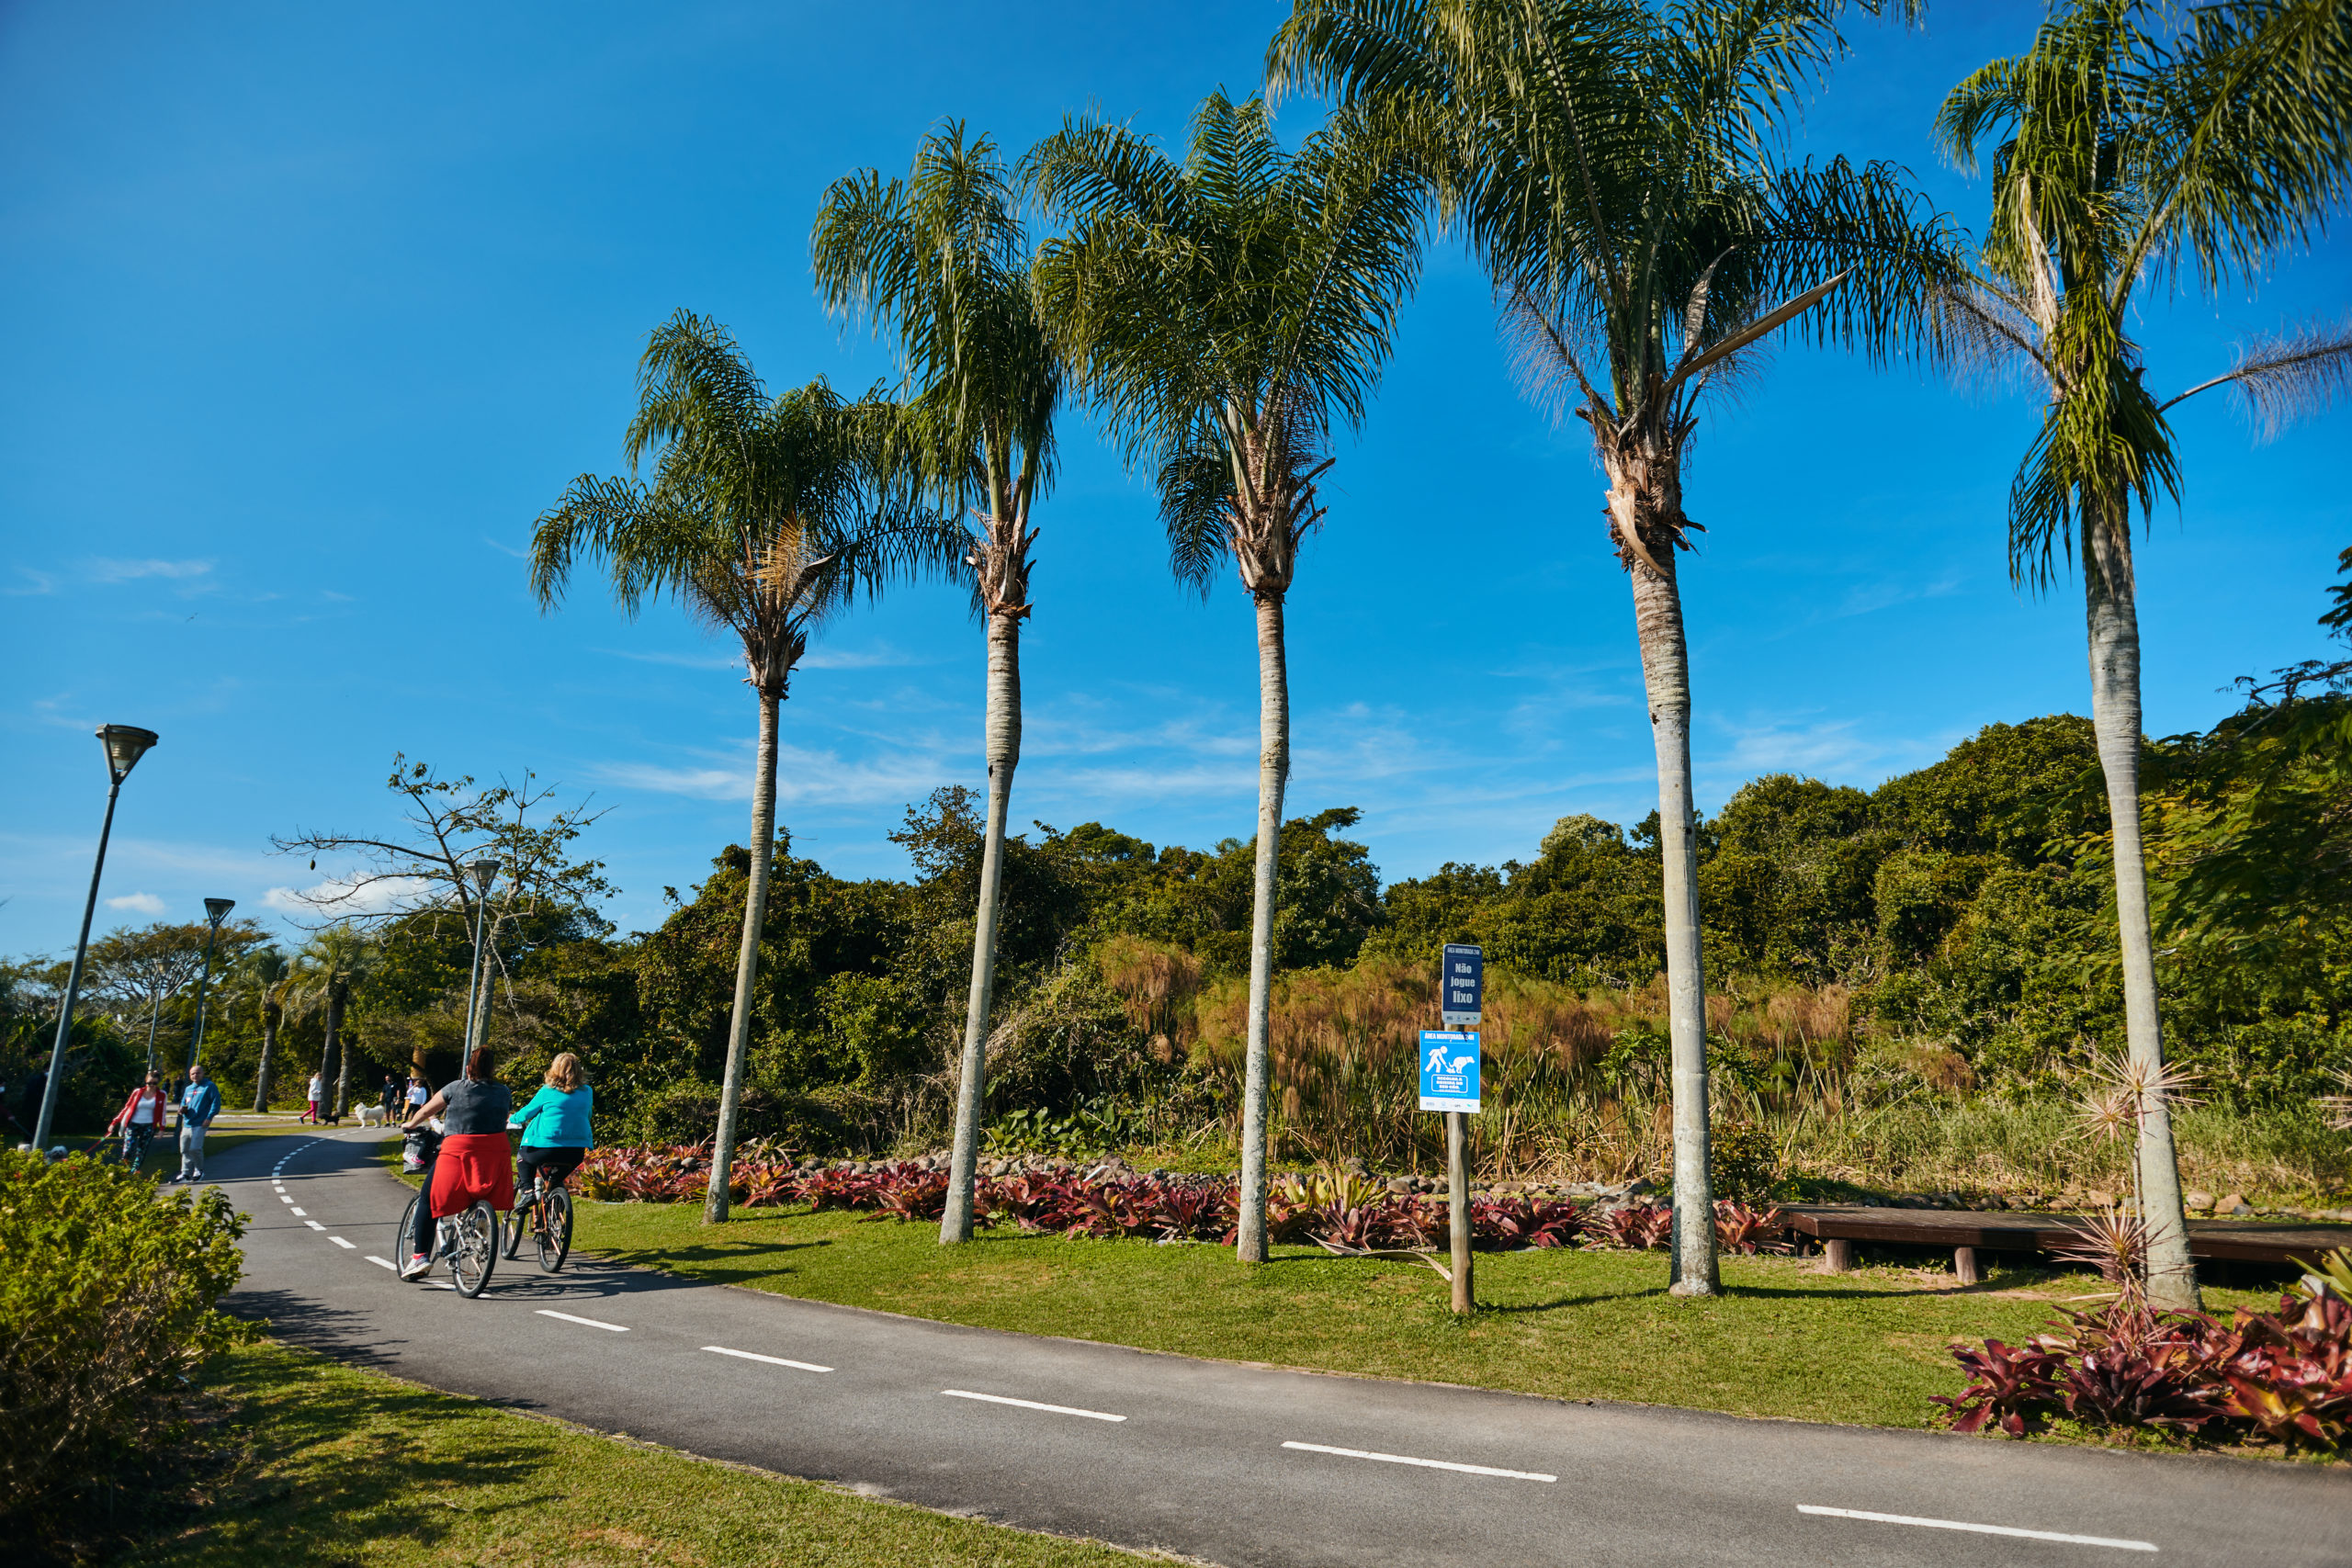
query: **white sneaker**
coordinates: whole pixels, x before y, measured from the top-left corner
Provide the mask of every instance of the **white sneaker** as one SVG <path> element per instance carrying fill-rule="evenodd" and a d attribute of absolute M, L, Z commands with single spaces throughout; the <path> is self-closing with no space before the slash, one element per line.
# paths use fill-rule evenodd
<path fill-rule="evenodd" d="M 403 1280 L 412 1280 L 421 1278 L 430 1270 L 431 1259 L 424 1254 L 412 1254 L 408 1262 L 399 1271 L 399 1278 Z"/>

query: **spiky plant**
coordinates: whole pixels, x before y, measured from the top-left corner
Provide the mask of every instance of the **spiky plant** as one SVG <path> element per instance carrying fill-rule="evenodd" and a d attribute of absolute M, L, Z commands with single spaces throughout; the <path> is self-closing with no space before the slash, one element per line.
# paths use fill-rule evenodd
<path fill-rule="evenodd" d="M 1199 106 L 1181 164 L 1133 130 L 1086 117 L 1034 148 L 1024 165 L 1043 203 L 1070 227 L 1041 248 L 1035 273 L 1038 299 L 1078 382 L 1135 461 L 1152 468 L 1177 578 L 1204 592 L 1228 559 L 1254 604 L 1260 670 L 1261 750 L 1237 1256 L 1264 1260 L 1271 980 L 1277 854 L 1291 738 L 1283 610 L 1304 539 L 1325 517 L 1317 483 L 1331 466 L 1334 426 L 1358 427 L 1392 342 L 1397 311 L 1418 276 L 1422 237 L 1422 191 L 1416 164 L 1344 110 L 1292 152 L 1280 147 L 1263 101 L 1234 102 L 1219 92 Z"/>
<path fill-rule="evenodd" d="M 1442 210 L 1488 267 L 1530 389 L 1587 423 L 1607 486 L 1608 546 L 1631 587 L 1658 773 L 1674 1109 L 1674 1292 L 1712 1295 L 1719 1287 L 1709 1172 L 1705 1005 L 1690 747 L 1690 686 L 1677 556 L 1692 548 L 1682 491 L 1685 451 L 1711 396 L 1783 324 L 1879 355 L 1932 326 L 1937 286 L 1956 268 L 1950 228 L 1890 165 L 1785 165 L 1775 157 L 1794 103 L 1842 53 L 1836 0 L 1298 0 L 1269 49 L 1270 77 L 1332 93 L 1385 137 L 1416 149 L 1434 180 Z"/>
<path fill-rule="evenodd" d="M 2109 800 L 2129 1053 L 2152 1086 L 2163 1076 L 2163 1041 L 2142 835 L 2139 766 L 2143 739 L 2132 516 L 2181 488 L 2168 411 L 2207 389 L 2235 386 L 2265 433 L 2352 387 L 2352 329 L 2314 326 L 2245 344 L 2233 368 L 2165 400 L 2145 384 L 2143 357 L 2128 327 L 2141 288 L 2253 287 L 2276 255 L 2311 243 L 2345 194 L 2352 158 L 2352 10 L 2337 0 L 2231 0 L 2181 13 L 2148 0 L 2079 0 L 2042 24 L 2029 52 L 1985 65 L 1953 90 L 1939 112 L 1938 133 L 1952 158 L 1973 170 L 1981 145 L 1992 142 L 1992 220 L 1978 266 L 1949 293 L 1950 323 L 1991 359 L 2028 364 L 2049 393 L 2043 422 L 2010 488 L 2008 531 L 2012 576 L 2042 588 L 2079 549 L 2086 593 L 2094 728 Z M 2136 1179 L 2147 1206 L 2149 1297 L 2160 1308 L 2193 1308 L 2198 1302 L 2168 1111 L 2153 1088 L 2137 1121 Z"/>
<path fill-rule="evenodd" d="M 947 512 L 972 519 L 965 561 L 987 630 L 986 751 L 989 801 L 957 1094 L 949 1190 L 940 1227 L 944 1244 L 970 1241 L 1006 825 L 1021 741 L 1020 635 L 1034 607 L 1029 590 L 1032 506 L 1051 482 L 1063 373 L 1031 299 L 1030 251 L 1016 183 L 989 138 L 967 139 L 962 124 L 950 121 L 923 139 L 904 181 L 862 170 L 830 187 L 811 235 L 818 289 L 834 312 L 870 315 L 876 329 L 896 332 L 905 385 L 907 437 L 931 492 Z"/>
<path fill-rule="evenodd" d="M 822 378 L 772 398 L 729 332 L 713 321 L 682 310 L 650 334 L 639 370 L 639 408 L 625 434 L 628 477 L 581 476 L 536 525 L 530 569 L 532 588 L 544 611 L 560 603 L 575 562 L 585 557 L 607 567 L 615 604 L 633 618 L 649 599 L 673 598 L 698 624 L 738 638 L 760 707 L 747 888 L 718 1127 L 705 1210 L 707 1223 L 724 1222 L 753 1002 L 753 981 L 775 847 L 778 709 L 811 639 L 855 600 L 909 574 L 947 570 L 962 550 L 963 530 L 922 509 L 893 456 L 899 436 L 897 408 L 876 399 L 846 404 Z"/>

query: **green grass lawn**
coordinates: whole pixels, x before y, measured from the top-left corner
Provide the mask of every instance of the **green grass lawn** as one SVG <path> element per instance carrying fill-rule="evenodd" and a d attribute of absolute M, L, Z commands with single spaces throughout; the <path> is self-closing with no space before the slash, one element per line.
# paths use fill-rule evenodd
<path fill-rule="evenodd" d="M 945 1516 L 574 1430 L 273 1346 L 239 1350 L 215 1362 L 209 1375 L 228 1407 L 212 1440 L 233 1446 L 227 1471 L 198 1487 L 202 1506 L 157 1511 L 164 1522 L 119 1562 L 190 1568 L 267 1563 L 285 1568 L 498 1563 L 503 1568 L 605 1568 L 608 1565 L 791 1565 L 795 1568 L 868 1568 L 879 1564 L 972 1568 L 1119 1568 L 1148 1561 L 1115 1549 Z"/>
<path fill-rule="evenodd" d="M 978 1326 L 1108 1342 L 1200 1357 L 1489 1387 L 1567 1398 L 1608 1398 L 1758 1416 L 1916 1427 L 1932 1424 L 1931 1395 L 1957 1393 L 1962 1381 L 1945 1347 L 1951 1338 L 2018 1337 L 2040 1330 L 2064 1299 L 2095 1290 L 2093 1278 L 1996 1262 L 1984 1285 L 1960 1288 L 1948 1269 L 1877 1267 L 1826 1277 L 1794 1258 L 1726 1258 L 1726 1297 L 1690 1302 L 1668 1297 L 1665 1254 L 1575 1250 L 1478 1255 L 1476 1280 L 1482 1311 L 1465 1321 L 1449 1314 L 1444 1282 L 1417 1264 L 1329 1258 L 1316 1248 L 1281 1247 L 1268 1265 L 1245 1269 L 1224 1248 L 987 1232 L 967 1247 L 940 1248 L 933 1226 L 781 1210 L 743 1210 L 725 1227 L 704 1228 L 696 1204 L 580 1203 L 576 1246 L 623 1261 L 779 1293 Z M 2208 1309 L 2276 1304 L 2276 1292 L 2208 1290 Z"/>

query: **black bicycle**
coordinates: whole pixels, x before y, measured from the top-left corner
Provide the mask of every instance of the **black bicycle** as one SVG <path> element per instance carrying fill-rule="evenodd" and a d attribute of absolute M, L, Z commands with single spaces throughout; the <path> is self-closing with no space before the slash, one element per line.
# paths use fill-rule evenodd
<path fill-rule="evenodd" d="M 560 1182 L 551 1188 L 547 1185 L 544 1171 L 537 1174 L 533 1187 L 520 1195 L 512 1213 L 505 1238 L 504 1256 L 511 1260 L 516 1257 L 527 1229 L 535 1240 L 539 1267 L 549 1272 L 560 1270 L 568 1257 L 572 1233 L 572 1204 L 567 1190 Z"/>

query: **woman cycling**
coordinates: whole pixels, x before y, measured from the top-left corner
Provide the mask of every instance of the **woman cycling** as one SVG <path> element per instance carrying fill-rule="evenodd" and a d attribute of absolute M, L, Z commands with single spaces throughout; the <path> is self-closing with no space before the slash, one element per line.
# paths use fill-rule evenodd
<path fill-rule="evenodd" d="M 477 1201 L 486 1201 L 501 1213 L 513 1207 L 514 1189 L 511 1146 L 504 1128 L 513 1110 L 511 1091 L 492 1076 L 490 1053 L 478 1048 L 467 1061 L 463 1079 L 448 1084 L 415 1110 L 403 1125 L 412 1132 L 437 1114 L 444 1119 L 443 1135 L 429 1180 L 429 1201 L 418 1204 L 410 1259 L 400 1274 L 402 1279 L 415 1279 L 430 1269 L 434 1221 L 461 1213 Z"/>
<path fill-rule="evenodd" d="M 152 1071 L 147 1074 L 142 1087 L 134 1089 L 107 1127 L 107 1133 L 121 1132 L 123 1162 L 135 1169 L 141 1167 L 152 1139 L 164 1123 L 165 1099 L 158 1086 L 158 1075 Z"/>
<path fill-rule="evenodd" d="M 522 1132 L 522 1146 L 516 1168 L 516 1186 L 527 1193 L 540 1178 L 551 1188 L 563 1184 L 593 1145 L 591 1124 L 593 1089 L 585 1082 L 582 1066 L 575 1055 L 568 1052 L 556 1055 L 546 1072 L 543 1087 L 510 1121 L 507 1130 Z"/>

